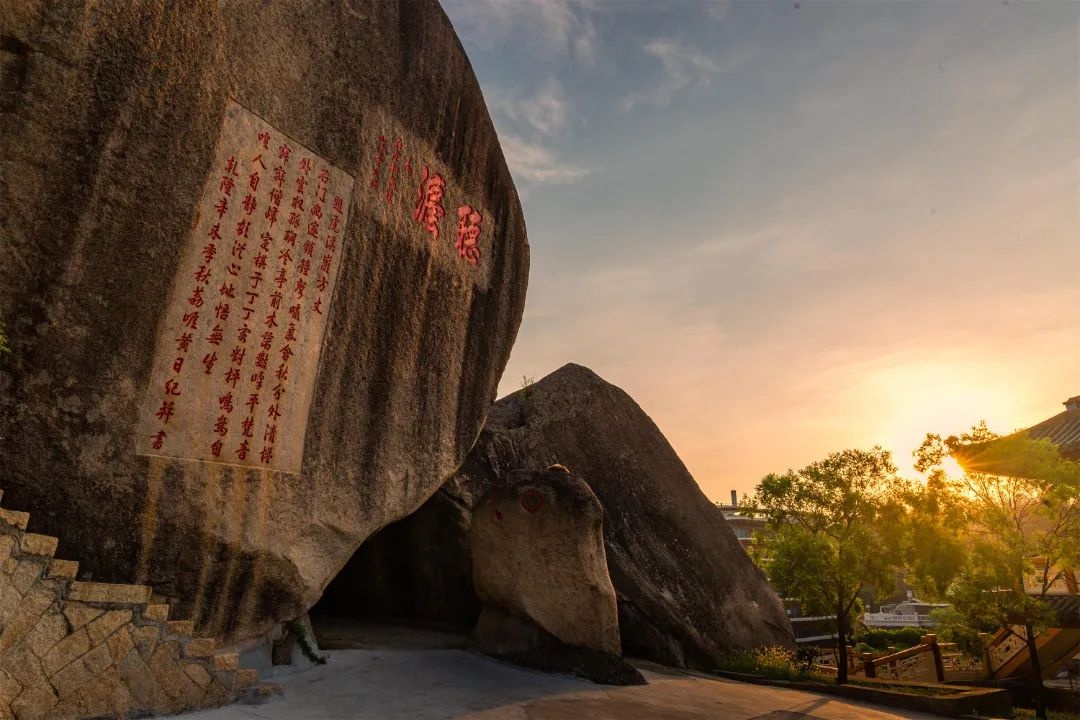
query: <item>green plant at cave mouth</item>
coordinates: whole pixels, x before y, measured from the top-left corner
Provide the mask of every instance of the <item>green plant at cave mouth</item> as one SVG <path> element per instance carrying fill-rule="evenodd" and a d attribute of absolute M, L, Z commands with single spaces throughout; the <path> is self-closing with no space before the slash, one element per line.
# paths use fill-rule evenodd
<path fill-rule="evenodd" d="M 324 665 L 327 661 L 327 657 L 318 655 L 309 640 L 302 624 L 294 621 L 290 626 L 290 630 L 296 635 L 297 641 L 303 654 L 313 663 L 317 665 Z"/>
<path fill-rule="evenodd" d="M 4 324 L 0 321 L 0 354 L 10 353 L 10 346 L 8 345 L 6 333 Z"/>

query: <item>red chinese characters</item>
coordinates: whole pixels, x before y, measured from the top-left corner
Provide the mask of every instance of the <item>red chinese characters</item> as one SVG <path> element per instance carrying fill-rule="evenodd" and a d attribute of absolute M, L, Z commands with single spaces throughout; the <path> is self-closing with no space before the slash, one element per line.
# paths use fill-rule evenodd
<path fill-rule="evenodd" d="M 392 154 L 385 134 L 377 137 L 369 188 L 379 193 L 378 197 L 388 205 L 394 205 L 402 176 L 412 177 L 412 160 L 405 155 L 405 141 L 400 136 L 394 140 Z M 433 171 L 431 165 L 424 165 L 416 189 L 416 202 L 412 217 L 435 242 L 442 237 L 442 223 L 446 214 L 445 205 L 449 200 L 448 195 L 451 191 L 441 172 Z M 459 258 L 471 267 L 478 267 L 482 258 L 481 241 L 483 230 L 483 212 L 472 204 L 460 204 L 458 208 L 458 225 L 454 247 Z M 326 228 L 336 234 L 339 230 L 338 219 L 332 217 Z M 388 164 L 388 171 L 383 172 Z"/>
<path fill-rule="evenodd" d="M 445 192 L 445 181 L 440 173 L 430 173 L 429 167 L 425 165 L 418 193 L 418 199 L 416 208 L 414 212 L 414 218 L 421 223 L 434 240 L 438 240 L 440 234 L 439 223 L 445 215 L 443 200 Z"/>
<path fill-rule="evenodd" d="M 339 232 L 344 226 L 353 179 L 232 103 L 222 131 L 218 160 L 203 189 L 199 210 L 165 319 L 137 442 L 143 453 L 299 472 L 305 426 L 330 299 L 338 269 Z"/>
<path fill-rule="evenodd" d="M 386 186 L 385 199 L 388 204 L 393 204 L 395 201 L 395 196 L 398 185 L 398 178 L 400 170 L 400 162 L 403 150 L 403 141 L 400 137 L 395 140 L 394 151 L 391 157 L 391 162 L 389 170 L 389 175 Z"/>
<path fill-rule="evenodd" d="M 380 135 L 378 139 L 377 151 L 369 183 L 369 187 L 373 189 L 377 189 L 380 183 L 382 172 L 382 168 L 385 161 L 387 145 L 386 137 Z"/>
<path fill-rule="evenodd" d="M 455 246 L 460 256 L 468 263 L 474 266 L 478 265 L 481 253 L 478 244 L 481 231 L 482 215 L 470 206 L 466 205 L 458 208 L 458 228 Z"/>

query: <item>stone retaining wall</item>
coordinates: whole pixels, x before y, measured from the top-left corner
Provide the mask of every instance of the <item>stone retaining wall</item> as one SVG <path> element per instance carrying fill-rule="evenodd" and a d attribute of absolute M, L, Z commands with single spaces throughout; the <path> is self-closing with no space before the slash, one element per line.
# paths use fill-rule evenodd
<path fill-rule="evenodd" d="M 55 537 L 26 532 L 29 514 L 0 508 L 0 720 L 56 720 L 74 718 L 144 716 L 148 714 L 166 714 L 226 704 L 256 687 L 257 671 L 238 668 L 238 654 L 219 651 L 214 638 L 194 637 L 191 620 L 169 620 L 169 605 L 154 602 L 150 586 L 76 581 L 78 562 L 53 558 L 58 543 Z"/>

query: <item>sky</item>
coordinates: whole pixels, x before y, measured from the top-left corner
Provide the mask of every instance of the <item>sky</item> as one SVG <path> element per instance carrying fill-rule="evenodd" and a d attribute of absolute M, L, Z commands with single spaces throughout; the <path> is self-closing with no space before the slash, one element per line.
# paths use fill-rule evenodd
<path fill-rule="evenodd" d="M 1080 3 L 888 0 L 775 2 L 443 0 L 480 82 L 523 204 L 533 258 L 525 314 L 499 395 L 575 361 L 628 392 L 659 426 L 708 496 L 720 501 L 751 490 L 764 474 L 802 467 L 837 450 L 881 446 L 891 449 L 902 472 L 912 477 L 911 454 L 927 432 L 960 433 L 983 418 L 998 432 L 1010 432 L 1056 414 L 1080 386 Z"/>

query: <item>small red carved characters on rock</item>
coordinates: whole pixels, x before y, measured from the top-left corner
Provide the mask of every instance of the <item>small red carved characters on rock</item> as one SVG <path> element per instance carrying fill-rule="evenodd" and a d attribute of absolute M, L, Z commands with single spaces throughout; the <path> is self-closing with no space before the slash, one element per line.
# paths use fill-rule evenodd
<path fill-rule="evenodd" d="M 418 201 L 414 214 L 414 218 L 423 224 L 425 229 L 436 241 L 439 237 L 439 222 L 445 215 L 443 200 L 445 192 L 445 181 L 440 173 L 431 174 L 429 167 L 425 166 L 423 175 L 418 191 Z"/>
<path fill-rule="evenodd" d="M 461 257 L 472 266 L 478 265 L 481 254 L 478 244 L 483 216 L 468 205 L 458 207 L 458 231 L 455 246 Z"/>

